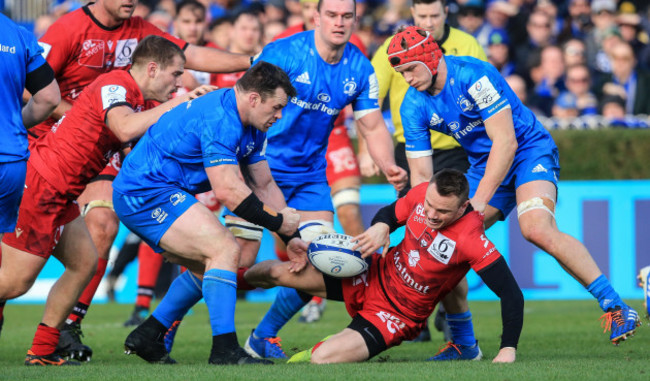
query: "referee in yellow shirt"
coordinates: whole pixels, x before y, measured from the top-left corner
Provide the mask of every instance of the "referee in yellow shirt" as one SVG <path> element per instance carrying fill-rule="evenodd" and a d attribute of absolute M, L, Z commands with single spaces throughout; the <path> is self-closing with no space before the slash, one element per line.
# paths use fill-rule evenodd
<path fill-rule="evenodd" d="M 415 25 L 431 32 L 445 54 L 450 55 L 475 57 L 487 61 L 486 55 L 482 48 L 475 38 L 469 34 L 458 29 L 449 26 L 446 22 L 448 9 L 445 0 L 413 0 L 413 4 L 410 9 Z M 380 106 L 388 93 L 392 118 L 395 129 L 394 135 L 397 141 L 395 152 L 395 159 L 398 165 L 409 172 L 405 151 L 405 139 L 399 110 L 409 86 L 401 74 L 395 71 L 390 64 L 387 57 L 387 48 L 392 37 L 391 35 L 377 51 L 371 61 L 376 73 L 379 84 Z M 465 152 L 453 137 L 435 131 L 431 131 L 434 152 L 432 157 L 435 171 L 445 168 L 454 168 L 465 173 L 469 165 Z M 361 165 L 371 165 L 372 162 L 364 161 L 365 145 L 359 143 Z M 410 187 L 408 186 L 399 193 L 400 197 L 406 194 Z M 363 175 L 373 174 L 369 171 Z"/>

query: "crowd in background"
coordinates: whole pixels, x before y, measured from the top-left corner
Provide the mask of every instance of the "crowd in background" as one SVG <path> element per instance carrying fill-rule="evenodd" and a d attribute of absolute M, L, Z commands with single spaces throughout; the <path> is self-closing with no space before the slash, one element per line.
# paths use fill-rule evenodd
<path fill-rule="evenodd" d="M 647 128 L 650 124 L 650 40 L 649 1 L 642 0 L 449 0 L 448 23 L 473 35 L 483 47 L 491 63 L 497 67 L 517 94 L 538 116 L 547 128 L 594 128 L 602 126 L 621 126 L 633 128 Z M 253 44 L 255 53 L 287 28 L 308 21 L 310 9 L 315 7 L 315 0 L 201 0 L 207 10 L 204 39 L 226 50 L 237 50 L 232 44 L 242 44 L 242 38 Z M 356 33 L 365 45 L 370 59 L 379 46 L 401 26 L 412 24 L 409 0 L 357 0 L 358 23 Z M 140 0 L 134 15 L 142 16 L 163 30 L 174 34 L 175 0 Z M 34 20 L 34 32 L 39 38 L 56 18 L 87 3 L 81 0 L 54 0 L 49 13 Z M 256 15 L 257 20 L 237 18 L 242 11 Z"/>

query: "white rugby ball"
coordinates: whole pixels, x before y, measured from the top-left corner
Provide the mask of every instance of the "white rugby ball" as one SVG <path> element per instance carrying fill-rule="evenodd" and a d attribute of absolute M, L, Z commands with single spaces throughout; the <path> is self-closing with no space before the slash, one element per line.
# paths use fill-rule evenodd
<path fill-rule="evenodd" d="M 317 237 L 309 244 L 307 252 L 310 263 L 317 269 L 327 275 L 340 278 L 352 277 L 360 274 L 368 269 L 368 263 L 362 258 L 360 252 L 352 249 L 355 244 L 351 240 L 352 237 L 344 234 L 332 233 L 334 234 L 324 234 Z"/>

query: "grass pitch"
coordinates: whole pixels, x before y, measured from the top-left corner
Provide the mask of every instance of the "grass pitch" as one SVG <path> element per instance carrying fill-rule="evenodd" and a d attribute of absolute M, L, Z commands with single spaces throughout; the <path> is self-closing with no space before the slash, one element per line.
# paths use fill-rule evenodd
<path fill-rule="evenodd" d="M 180 327 L 172 355 L 180 365 L 150 365 L 137 357 L 123 355 L 123 342 L 130 329 L 121 326 L 132 311 L 132 306 L 115 304 L 93 305 L 83 324 L 84 342 L 95 350 L 92 361 L 79 367 L 51 368 L 35 368 L 22 365 L 43 310 L 43 305 L 8 305 L 5 310 L 5 322 L 0 339 L 0 380 L 55 380 L 260 380 L 396 380 L 606 380 L 611 379 L 650 380 L 650 328 L 645 318 L 635 337 L 616 347 L 608 342 L 609 334 L 603 334 L 598 321 L 601 312 L 592 300 L 586 301 L 526 301 L 524 327 L 515 364 L 491 364 L 491 359 L 497 354 L 501 329 L 499 302 L 471 302 L 475 328 L 484 356 L 482 361 L 472 362 L 432 363 L 424 360 L 434 354 L 443 343 L 441 335 L 433 330 L 433 341 L 428 343 L 406 343 L 385 352 L 367 363 L 317 366 L 308 364 L 288 364 L 278 360 L 274 366 L 211 366 L 207 364 L 211 342 L 211 335 L 207 311 L 204 303 L 196 306 Z M 324 337 L 343 329 L 350 320 L 341 303 L 329 302 L 322 321 L 314 324 L 300 324 L 295 317 L 281 332 L 284 350 L 290 355 L 310 347 Z M 237 330 L 241 345 L 270 305 L 263 303 L 249 303 L 240 301 L 237 306 Z M 641 313 L 641 301 L 633 300 L 630 304 Z"/>

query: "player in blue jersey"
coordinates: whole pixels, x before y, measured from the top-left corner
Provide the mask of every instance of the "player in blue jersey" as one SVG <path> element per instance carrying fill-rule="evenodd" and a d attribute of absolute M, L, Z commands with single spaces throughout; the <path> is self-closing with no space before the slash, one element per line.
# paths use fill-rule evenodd
<path fill-rule="evenodd" d="M 443 56 L 440 49 L 428 32 L 415 27 L 409 27 L 394 37 L 387 51 L 392 66 L 402 74 L 411 87 L 408 91 L 400 110 L 405 130 L 406 148 L 413 184 L 429 181 L 433 173 L 429 129 L 453 135 L 467 152 L 471 166 L 467 174 L 470 185 L 471 202 L 474 209 L 485 214 L 485 227 L 505 218 L 516 205 L 521 230 L 525 238 L 550 254 L 597 299 L 604 312 L 607 326 L 612 332 L 610 339 L 614 345 L 632 335 L 639 323 L 637 313 L 624 303 L 600 270 L 584 245 L 574 238 L 558 230 L 554 215 L 559 174 L 558 150 L 550 135 L 537 120 L 531 111 L 522 104 L 495 68 L 491 65 L 469 57 Z M 444 355 L 455 351 L 450 348 Z"/>
<path fill-rule="evenodd" d="M 320 0 L 315 18 L 315 29 L 278 40 L 268 45 L 256 59 L 278 65 L 289 75 L 298 93 L 287 106 L 284 117 L 268 135 L 267 159 L 274 178 L 283 192 L 289 206 L 297 209 L 301 217 L 300 229 L 302 237 L 306 242 L 321 234 L 333 231 L 333 208 L 326 176 L 326 153 L 328 139 L 335 120 L 342 108 L 351 103 L 359 132 L 371 142 L 370 155 L 391 183 L 400 189 L 406 182 L 406 172 L 395 164 L 391 137 L 384 123 L 378 104 L 378 84 L 372 65 L 356 46 L 348 43 L 356 16 L 354 0 Z M 290 288 L 281 288 L 270 310 L 251 334 L 246 343 L 246 350 L 255 357 L 286 357 L 276 335 L 283 325 L 313 297 Z M 254 236 L 255 226 L 247 230 L 237 226 L 244 256 L 251 266 L 258 251 L 260 235 Z M 229 216 L 226 225 L 240 223 Z"/>
<path fill-rule="evenodd" d="M 0 14 L 0 86 L 0 93 L 6 97 L 0 104 L 0 163 L 0 234 L 0 241 L 6 232 L 14 232 L 20 203 L 23 194 L 26 172 L 26 163 L 29 156 L 27 134 L 27 129 L 46 119 L 56 107 L 60 100 L 59 90 L 53 71 L 42 56 L 43 49 L 38 45 L 35 37 L 25 29 L 17 25 L 7 17 Z M 24 88 L 33 96 L 23 108 L 22 97 Z M 2 329 L 5 300 L 0 299 L 0 330 Z"/>
<path fill-rule="evenodd" d="M 175 280 L 161 303 L 149 318 L 129 334 L 125 342 L 127 353 L 135 353 L 149 362 L 172 363 L 163 343 L 163 336 L 175 321 L 181 318 L 189 308 L 203 297 L 208 307 L 213 335 L 212 349 L 209 360 L 210 364 L 249 364 L 270 362 L 253 359 L 239 346 L 235 331 L 234 314 L 240 250 L 235 239 L 208 208 L 202 205 L 193 195 L 213 189 L 217 199 L 245 219 L 279 233 L 287 241 L 297 236 L 299 216 L 292 208 L 287 208 L 283 196 L 274 182 L 265 157 L 266 133 L 273 124 L 282 117 L 282 109 L 296 92 L 286 74 L 275 65 L 263 62 L 254 66 L 238 81 L 233 89 L 222 89 L 178 106 L 167 113 L 151 127 L 128 156 L 113 184 L 115 210 L 122 222 L 158 252 L 162 252 L 168 260 L 185 266 L 189 269 Z M 292 240 L 289 249 L 299 241 L 304 252 L 304 241 Z M 247 181 L 240 179 L 240 165 Z"/>

